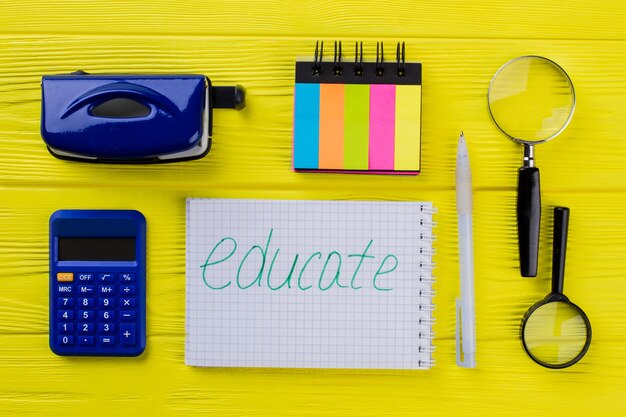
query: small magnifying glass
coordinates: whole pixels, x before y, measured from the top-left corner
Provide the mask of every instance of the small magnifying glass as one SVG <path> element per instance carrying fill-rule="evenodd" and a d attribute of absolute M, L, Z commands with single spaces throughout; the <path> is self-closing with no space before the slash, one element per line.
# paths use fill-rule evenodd
<path fill-rule="evenodd" d="M 537 266 L 541 209 L 539 171 L 534 165 L 534 146 L 546 142 L 560 134 L 568 124 L 573 116 L 575 105 L 575 92 L 571 80 L 565 71 L 556 63 L 546 58 L 538 56 L 522 56 L 508 62 L 498 70 L 491 81 L 488 92 L 488 106 L 491 117 L 498 129 L 512 140 L 524 146 L 524 155 L 523 166 L 519 169 L 517 207 L 518 239 L 521 275 L 525 277 L 533 277 L 537 275 Z"/>
<path fill-rule="evenodd" d="M 539 364 L 548 368 L 559 369 L 568 367 L 579 361 L 585 354 L 590 346 L 592 334 L 590 321 L 582 309 L 573 303 L 563 294 L 564 274 L 569 216 L 569 209 L 565 207 L 555 207 L 554 212 L 554 229 L 552 283 L 552 291 L 542 300 L 533 305 L 526 313 L 522 321 L 521 336 L 524 348 L 530 357 Z"/>

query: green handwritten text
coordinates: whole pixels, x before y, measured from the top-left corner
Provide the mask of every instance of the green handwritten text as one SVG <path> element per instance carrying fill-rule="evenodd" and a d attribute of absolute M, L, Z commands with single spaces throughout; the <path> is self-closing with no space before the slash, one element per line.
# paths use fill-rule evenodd
<path fill-rule="evenodd" d="M 393 273 L 401 263 L 394 254 L 387 254 L 380 260 L 370 253 L 375 244 L 373 239 L 368 240 L 361 252 L 342 255 L 338 250 L 331 250 L 325 257 L 320 250 L 309 254 L 294 253 L 288 275 L 276 277 L 275 264 L 287 265 L 279 246 L 273 251 L 272 242 L 274 230 L 270 229 L 266 242 L 263 246 L 254 243 L 237 261 L 236 253 L 239 246 L 235 238 L 225 237 L 215 244 L 204 262 L 200 267 L 202 271 L 202 280 L 207 287 L 217 291 L 227 289 L 234 280 L 238 289 L 246 290 L 254 286 L 260 287 L 265 286 L 271 291 L 290 290 L 307 291 L 314 288 L 324 292 L 336 289 L 360 290 L 366 286 L 376 291 L 384 292 L 394 290 L 390 284 Z M 230 268 L 237 273 L 224 273 Z M 305 260 L 300 267 L 299 260 Z M 296 281 L 292 286 L 292 280 Z M 387 284 L 383 284 L 383 279 Z"/>

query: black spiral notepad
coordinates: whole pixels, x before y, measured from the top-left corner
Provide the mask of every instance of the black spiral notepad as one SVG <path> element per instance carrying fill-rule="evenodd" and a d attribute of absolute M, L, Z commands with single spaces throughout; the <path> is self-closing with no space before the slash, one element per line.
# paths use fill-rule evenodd
<path fill-rule="evenodd" d="M 293 168 L 297 171 L 327 171 L 377 173 L 416 174 L 420 172 L 421 122 L 421 98 L 422 68 L 420 63 L 405 62 L 405 43 L 397 44 L 395 61 L 385 62 L 383 42 L 377 43 L 376 62 L 364 62 L 362 42 L 356 44 L 354 62 L 342 62 L 342 51 L 341 42 L 335 42 L 333 60 L 324 61 L 323 43 L 317 43 L 313 61 L 296 61 L 295 73 L 294 127 L 293 138 Z"/>

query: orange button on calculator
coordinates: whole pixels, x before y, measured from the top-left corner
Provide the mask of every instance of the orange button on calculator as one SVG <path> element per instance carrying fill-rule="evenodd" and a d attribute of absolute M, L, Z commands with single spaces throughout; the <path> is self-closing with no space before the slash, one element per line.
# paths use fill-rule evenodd
<path fill-rule="evenodd" d="M 72 272 L 58 272 L 57 275 L 57 281 L 60 282 L 71 282 L 74 280 L 74 276 Z"/>

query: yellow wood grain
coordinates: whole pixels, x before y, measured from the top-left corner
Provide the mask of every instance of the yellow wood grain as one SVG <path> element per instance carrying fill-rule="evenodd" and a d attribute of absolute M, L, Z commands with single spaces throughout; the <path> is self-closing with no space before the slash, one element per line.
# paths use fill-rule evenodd
<path fill-rule="evenodd" d="M 180 2 L 161 0 L 152 1 L 148 4 L 142 1 L 100 0 L 87 2 L 54 0 L 43 3 L 36 0 L 14 2 L 2 0 L 3 10 L 8 17 L 0 29 L 0 33 L 92 34 L 173 35 L 204 35 L 276 37 L 316 36 L 371 37 L 467 38 L 568 39 L 626 39 L 626 11 L 621 1 L 598 2 L 593 0 L 544 0 L 508 1 L 425 0 L 417 2 L 398 0 L 377 1 L 349 0 L 340 1 L 326 0 L 275 1 L 235 0 L 191 0 Z"/>
<path fill-rule="evenodd" d="M 329 415 L 610 416 L 626 415 L 626 325 L 626 141 L 622 140 L 626 115 L 626 4 L 622 1 L 433 1 L 327 1 L 277 2 L 223 1 L 89 2 L 0 1 L 0 416 L 84 415 L 321 416 Z M 305 199 L 362 199 L 433 202 L 437 205 L 436 367 L 424 372 L 349 370 L 201 369 L 184 366 L 185 280 L 185 197 Z M 297 174 L 290 171 L 294 57 L 311 55 L 315 39 L 365 40 L 366 56 L 373 59 L 376 40 L 407 41 L 408 59 L 424 63 L 422 175 L 415 177 Z M 200 73 L 209 75 L 216 85 L 236 83 L 246 86 L 248 106 L 243 112 L 215 111 L 214 145 L 208 156 L 198 161 L 165 165 L 139 166 L 92 165 L 61 161 L 49 155 L 39 135 L 40 76 L 77 70 L 99 73 Z M 54 356 L 48 346 L 48 218 L 59 208 L 98 208 L 139 209 L 148 219 L 148 346 L 140 358 L 71 358 Z M 561 136 L 535 150 L 542 177 L 543 211 L 539 277 L 522 280 L 517 265 L 515 190 L 522 149 L 500 134 L 488 117 L 485 94 L 492 74 L 507 60 L 523 54 L 541 54 L 559 62 L 574 80 L 578 104 L 572 123 Z M 524 354 L 518 335 L 521 317 L 529 306 L 548 292 L 551 256 L 551 206 L 566 205 L 572 209 L 566 271 L 566 294 L 589 314 L 593 328 L 593 342 L 587 356 L 574 367 L 556 372 L 538 367 Z M 455 364 L 455 299 L 458 294 L 458 257 L 454 187 L 455 148 L 460 128 L 468 138 L 474 178 L 478 370 L 460 369 Z M 344 46 L 347 61 L 353 57 L 350 46 Z"/>

